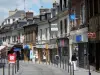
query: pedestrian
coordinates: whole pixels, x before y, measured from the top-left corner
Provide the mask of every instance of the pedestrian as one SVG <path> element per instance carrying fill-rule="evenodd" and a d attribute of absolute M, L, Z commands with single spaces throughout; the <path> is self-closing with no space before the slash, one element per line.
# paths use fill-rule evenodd
<path fill-rule="evenodd" d="M 75 52 L 72 56 L 72 63 L 74 67 L 74 70 L 76 70 L 77 60 L 76 54 Z"/>

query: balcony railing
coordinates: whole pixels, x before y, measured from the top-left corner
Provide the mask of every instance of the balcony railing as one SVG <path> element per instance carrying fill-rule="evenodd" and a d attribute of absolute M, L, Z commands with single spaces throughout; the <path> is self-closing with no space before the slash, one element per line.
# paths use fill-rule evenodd
<path fill-rule="evenodd" d="M 77 30 L 80 29 L 87 27 L 87 26 L 88 25 L 84 24 L 82 25 L 71 27 L 71 31 Z"/>

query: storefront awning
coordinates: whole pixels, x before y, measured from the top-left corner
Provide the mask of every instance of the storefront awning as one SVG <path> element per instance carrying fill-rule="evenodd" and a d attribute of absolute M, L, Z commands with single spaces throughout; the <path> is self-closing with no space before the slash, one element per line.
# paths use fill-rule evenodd
<path fill-rule="evenodd" d="M 24 49 L 28 49 L 29 50 L 30 49 L 29 45 L 25 45 L 24 48 Z"/>
<path fill-rule="evenodd" d="M 14 51 L 20 51 L 22 49 L 20 48 L 14 48 Z"/>
<path fill-rule="evenodd" d="M 6 46 L 0 46 L 0 51 L 4 49 Z"/>

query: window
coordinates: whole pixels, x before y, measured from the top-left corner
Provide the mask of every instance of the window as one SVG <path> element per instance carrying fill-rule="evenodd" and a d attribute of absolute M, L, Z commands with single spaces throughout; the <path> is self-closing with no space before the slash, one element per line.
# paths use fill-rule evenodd
<path fill-rule="evenodd" d="M 98 14 L 98 0 L 95 0 L 94 3 L 94 15 Z"/>
<path fill-rule="evenodd" d="M 90 9 L 90 12 L 89 13 L 91 18 L 93 15 L 93 0 L 89 0 L 90 7 L 89 5 Z"/>
<path fill-rule="evenodd" d="M 18 19 L 21 20 L 21 18 Z"/>
<path fill-rule="evenodd" d="M 82 23 L 85 23 L 85 5 L 83 3 L 81 6 L 81 11 Z"/>
<path fill-rule="evenodd" d="M 26 43 L 28 40 L 28 33 L 26 33 Z"/>
<path fill-rule="evenodd" d="M 46 39 L 47 41 L 47 36 L 48 28 L 45 28 L 46 33 L 45 37 L 46 35 Z"/>
<path fill-rule="evenodd" d="M 62 34 L 62 19 L 60 22 L 60 34 Z"/>
<path fill-rule="evenodd" d="M 28 32 L 28 43 L 30 40 L 30 32 Z"/>
<path fill-rule="evenodd" d="M 65 31 L 66 34 L 67 32 L 67 19 L 64 19 Z"/>
<path fill-rule="evenodd" d="M 10 19 L 8 19 L 8 23 L 10 23 Z"/>
<path fill-rule="evenodd" d="M 60 8 L 62 12 L 62 0 L 60 0 Z"/>
<path fill-rule="evenodd" d="M 43 21 L 44 19 L 45 21 L 45 16 L 41 16 Z"/>
<path fill-rule="evenodd" d="M 66 0 L 64 0 L 64 8 L 66 8 Z"/>
<path fill-rule="evenodd" d="M 42 41 L 42 29 L 40 29 L 40 38 Z"/>
<path fill-rule="evenodd" d="M 33 42 L 33 36 L 34 38 L 33 32 L 35 31 L 31 32 L 31 38 Z"/>
<path fill-rule="evenodd" d="M 14 23 L 15 19 L 13 19 L 13 21 Z"/>
<path fill-rule="evenodd" d="M 100 14 L 100 8 L 99 10 L 100 6 L 100 0 L 98 0 L 98 10 Z"/>

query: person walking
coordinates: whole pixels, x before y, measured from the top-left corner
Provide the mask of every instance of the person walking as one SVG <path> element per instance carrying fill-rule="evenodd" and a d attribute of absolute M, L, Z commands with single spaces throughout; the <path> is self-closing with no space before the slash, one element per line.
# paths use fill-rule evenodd
<path fill-rule="evenodd" d="M 77 66 L 77 59 L 76 54 L 75 52 L 72 56 L 72 63 L 74 67 L 74 71 L 75 70 L 77 69 L 76 64 Z"/>

